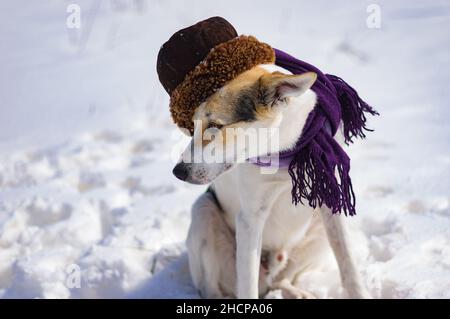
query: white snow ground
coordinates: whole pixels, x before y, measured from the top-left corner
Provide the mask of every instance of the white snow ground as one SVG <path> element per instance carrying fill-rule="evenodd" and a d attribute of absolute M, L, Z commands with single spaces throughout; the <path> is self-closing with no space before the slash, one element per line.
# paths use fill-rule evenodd
<path fill-rule="evenodd" d="M 420 5 L 407 1 L 379 1 L 382 21 L 380 30 L 366 27 L 366 8 L 373 1 L 312 1 L 218 2 L 193 0 L 186 4 L 180 1 L 121 0 L 29 1 L 0 2 L 0 181 L 0 298 L 81 298 L 85 297 L 198 298 L 190 281 L 184 244 L 189 221 L 189 206 L 204 188 L 178 182 L 171 174 L 174 158 L 185 141 L 168 118 L 168 100 L 155 75 L 155 60 L 160 45 L 176 30 L 209 16 L 222 15 L 231 21 L 240 32 L 250 34 L 316 65 L 327 72 L 338 74 L 358 89 L 359 93 L 383 114 L 369 123 L 377 130 L 351 147 L 352 175 L 358 199 L 358 216 L 350 219 L 354 244 L 368 285 L 375 298 L 450 298 L 450 132 L 449 119 L 450 5 L 448 1 L 429 1 Z M 305 281 L 305 287 L 320 297 L 331 298 L 343 297 L 336 270 L 332 270 Z M 82 8 L 82 26 L 77 30 L 66 28 L 66 6 L 74 1 Z"/>

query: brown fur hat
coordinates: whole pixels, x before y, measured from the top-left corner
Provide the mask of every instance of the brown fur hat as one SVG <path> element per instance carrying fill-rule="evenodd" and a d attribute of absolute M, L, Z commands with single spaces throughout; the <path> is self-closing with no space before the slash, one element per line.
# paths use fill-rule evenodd
<path fill-rule="evenodd" d="M 193 124 L 192 117 L 197 107 L 215 92 L 235 77 L 259 64 L 274 63 L 275 59 L 275 53 L 271 47 L 251 36 L 237 36 L 237 32 L 229 22 L 220 17 L 213 17 L 176 32 L 161 48 L 158 55 L 157 70 L 160 81 L 170 96 L 170 110 L 174 121 L 179 127 L 188 129 L 193 134 Z"/>

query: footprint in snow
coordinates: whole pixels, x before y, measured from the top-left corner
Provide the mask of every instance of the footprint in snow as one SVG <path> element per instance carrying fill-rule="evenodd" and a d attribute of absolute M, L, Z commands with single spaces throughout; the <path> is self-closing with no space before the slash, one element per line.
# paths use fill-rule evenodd
<path fill-rule="evenodd" d="M 412 200 L 406 205 L 406 209 L 409 213 L 418 214 L 422 214 L 428 211 L 429 210 L 424 202 L 420 200 Z"/>
<path fill-rule="evenodd" d="M 122 182 L 121 186 L 128 191 L 130 195 L 141 194 L 145 196 L 151 196 L 169 194 L 175 192 L 175 187 L 169 184 L 153 186 L 144 186 L 140 178 L 134 177 L 129 177 Z"/>
<path fill-rule="evenodd" d="M 100 188 L 105 186 L 107 184 L 106 183 L 102 174 L 98 173 L 85 172 L 81 172 L 78 183 L 77 188 L 80 193 L 86 192 L 96 188 Z"/>
<path fill-rule="evenodd" d="M 25 210 L 28 215 L 30 225 L 38 226 L 40 227 L 52 224 L 68 219 L 71 215 L 73 211 L 73 206 L 67 203 L 56 203 L 46 200 L 42 198 L 38 197 L 33 199 L 25 206 Z"/>
<path fill-rule="evenodd" d="M 106 130 L 107 131 L 103 131 L 94 135 L 94 139 L 100 141 L 102 141 L 108 143 L 120 143 L 123 139 L 123 138 L 118 132 Z"/>

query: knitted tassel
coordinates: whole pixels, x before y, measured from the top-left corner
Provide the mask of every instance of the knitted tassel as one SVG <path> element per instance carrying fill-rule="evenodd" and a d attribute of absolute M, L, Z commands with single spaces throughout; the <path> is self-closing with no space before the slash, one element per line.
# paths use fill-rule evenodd
<path fill-rule="evenodd" d="M 326 74 L 327 78 L 331 81 L 336 90 L 337 96 L 341 106 L 344 136 L 346 144 L 353 143 L 353 137 L 366 138 L 364 131 L 374 131 L 366 127 L 366 120 L 365 112 L 366 112 L 372 115 L 378 115 L 380 114 L 359 97 L 358 93 L 348 84 L 342 79 L 334 75 Z"/>
<path fill-rule="evenodd" d="M 288 171 L 291 177 L 292 183 L 292 202 L 296 205 L 300 203 L 304 204 L 302 200 L 305 199 L 312 208 L 321 207 L 323 203 L 330 208 L 333 214 L 342 212 L 346 215 L 352 216 L 356 214 L 355 207 L 355 197 L 349 175 L 350 163 L 349 159 L 333 138 L 323 133 L 318 133 L 318 136 L 304 147 L 302 152 L 298 152 L 294 157 L 289 166 Z"/>

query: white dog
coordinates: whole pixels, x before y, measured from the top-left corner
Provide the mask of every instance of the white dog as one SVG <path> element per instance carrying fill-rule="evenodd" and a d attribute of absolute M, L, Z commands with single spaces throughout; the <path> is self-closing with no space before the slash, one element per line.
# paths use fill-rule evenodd
<path fill-rule="evenodd" d="M 193 145 L 197 143 L 203 148 L 223 146 L 226 163 L 188 163 L 181 161 L 174 169 L 174 173 L 179 179 L 196 184 L 211 184 L 207 192 L 199 197 L 192 208 L 192 219 L 187 242 L 190 271 L 194 283 L 203 297 L 212 298 L 230 297 L 247 298 L 257 298 L 264 295 L 269 289 L 281 289 L 286 298 L 312 298 L 311 294 L 301 289 L 297 284 L 302 274 L 317 267 L 325 261 L 323 252 L 329 242 L 337 261 L 343 286 L 351 298 L 370 298 L 353 260 L 345 226 L 345 216 L 333 215 L 326 206 L 316 209 L 303 205 L 293 206 L 291 198 L 291 179 L 286 169 L 279 169 L 275 174 L 262 174 L 260 167 L 250 163 L 242 163 L 239 159 L 263 155 L 257 151 L 252 151 L 248 145 L 234 148 L 239 134 L 204 141 L 204 134 L 212 127 L 222 132 L 229 128 L 238 129 L 261 128 L 276 129 L 277 134 L 269 134 L 270 151 L 274 153 L 291 148 L 299 138 L 308 115 L 316 104 L 316 95 L 310 88 L 316 79 L 315 72 L 296 75 L 271 71 L 266 65 L 260 65 L 238 76 L 206 100 L 196 111 L 194 118 L 202 124 L 195 129 L 191 144 L 182 155 L 183 160 L 189 157 Z"/>

